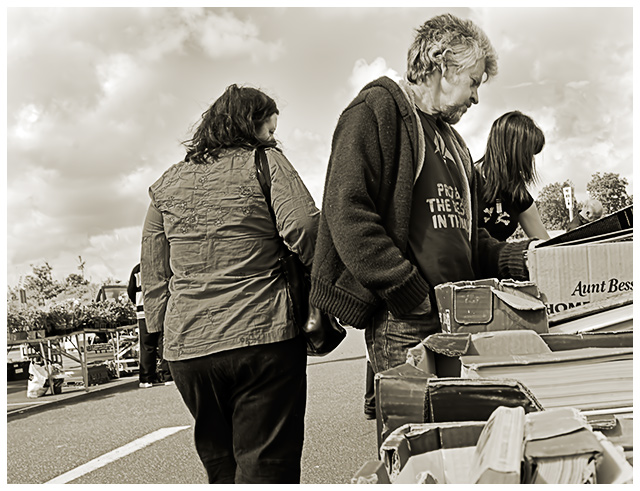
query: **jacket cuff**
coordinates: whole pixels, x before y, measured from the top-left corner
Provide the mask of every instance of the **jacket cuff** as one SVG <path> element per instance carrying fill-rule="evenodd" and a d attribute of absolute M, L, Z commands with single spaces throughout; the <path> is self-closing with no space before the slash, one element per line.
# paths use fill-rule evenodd
<path fill-rule="evenodd" d="M 388 308 L 391 313 L 397 316 L 410 312 L 423 302 L 429 296 L 430 286 L 423 278 L 415 267 L 414 271 L 404 283 L 387 293 L 385 299 Z"/>
<path fill-rule="evenodd" d="M 526 264 L 525 253 L 533 239 L 527 239 L 522 241 L 508 242 L 501 250 L 498 262 L 499 274 L 500 278 L 509 278 L 522 281 L 529 280 L 529 272 Z"/>

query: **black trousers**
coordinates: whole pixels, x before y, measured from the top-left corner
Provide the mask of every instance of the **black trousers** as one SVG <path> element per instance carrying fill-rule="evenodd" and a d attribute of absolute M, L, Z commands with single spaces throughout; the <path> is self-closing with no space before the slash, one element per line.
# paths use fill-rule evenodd
<path fill-rule="evenodd" d="M 166 382 L 172 379 L 167 361 L 163 359 L 162 350 L 162 340 L 163 342 L 162 332 L 148 333 L 145 319 L 138 319 L 139 335 L 139 348 L 140 352 L 139 359 L 140 368 L 139 375 L 139 381 L 145 383 Z M 160 362 L 158 368 L 158 361 Z"/>
<path fill-rule="evenodd" d="M 185 403 L 195 420 L 194 435 L 196 449 L 205 468 L 210 483 L 250 483 L 295 484 L 300 482 L 300 463 L 303 445 L 306 402 L 306 342 L 299 336 L 288 341 L 239 348 L 188 360 L 169 362 L 176 385 Z"/>

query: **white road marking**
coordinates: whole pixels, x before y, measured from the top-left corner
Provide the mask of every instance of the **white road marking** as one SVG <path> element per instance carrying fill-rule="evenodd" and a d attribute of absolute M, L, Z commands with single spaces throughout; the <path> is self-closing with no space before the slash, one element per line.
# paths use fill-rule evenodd
<path fill-rule="evenodd" d="M 31 401 L 27 403 L 23 402 L 17 403 L 8 403 L 5 405 L 10 406 L 27 406 L 30 404 L 36 405 L 39 404 L 46 404 L 52 401 Z"/>
<path fill-rule="evenodd" d="M 65 484 L 108 464 L 145 447 L 168 436 L 190 427 L 191 426 L 182 426 L 162 428 L 146 435 L 125 445 L 96 458 L 49 481 L 44 484 Z"/>

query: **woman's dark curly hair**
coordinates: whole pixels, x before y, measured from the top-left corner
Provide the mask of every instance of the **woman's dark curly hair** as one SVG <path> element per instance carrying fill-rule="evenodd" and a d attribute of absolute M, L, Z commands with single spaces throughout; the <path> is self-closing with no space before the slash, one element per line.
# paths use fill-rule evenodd
<path fill-rule="evenodd" d="M 194 132 L 192 138 L 183 142 L 187 150 L 185 160 L 195 162 L 218 158 L 222 150 L 228 148 L 240 148 L 253 149 L 260 147 L 277 145 L 274 141 L 266 141 L 259 138 L 257 133 L 263 124 L 274 114 L 280 114 L 277 105 L 273 99 L 257 89 L 248 87 L 243 87 L 233 84 L 215 101 L 209 109 L 202 114 L 201 121 Z"/>

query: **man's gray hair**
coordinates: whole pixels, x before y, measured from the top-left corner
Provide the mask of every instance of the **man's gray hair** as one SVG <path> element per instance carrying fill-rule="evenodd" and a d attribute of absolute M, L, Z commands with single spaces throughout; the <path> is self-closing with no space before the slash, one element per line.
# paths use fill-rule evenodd
<path fill-rule="evenodd" d="M 444 14 L 432 18 L 425 22 L 420 28 L 416 29 L 416 36 L 408 52 L 407 67 L 407 79 L 413 83 L 424 82 L 429 74 L 443 66 L 454 68 L 456 73 L 473 66 L 481 59 L 485 59 L 485 67 L 486 81 L 498 73 L 497 60 L 497 55 L 486 34 L 471 21 L 461 19 L 450 14 Z"/>

